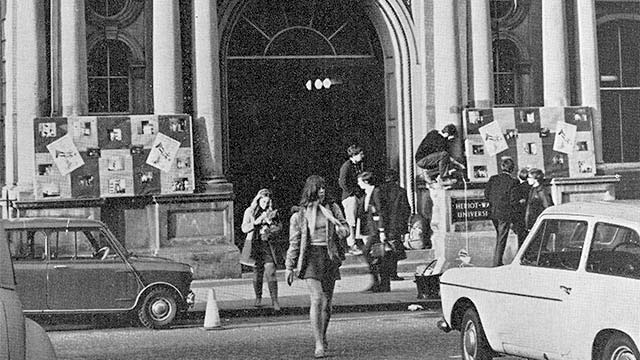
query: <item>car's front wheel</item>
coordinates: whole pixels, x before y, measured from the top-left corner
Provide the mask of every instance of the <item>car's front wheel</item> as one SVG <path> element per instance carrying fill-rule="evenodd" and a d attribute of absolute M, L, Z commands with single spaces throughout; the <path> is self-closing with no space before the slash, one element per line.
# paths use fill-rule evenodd
<path fill-rule="evenodd" d="M 177 304 L 174 291 L 164 288 L 155 288 L 146 294 L 141 305 L 138 310 L 138 317 L 141 323 L 146 327 L 155 329 L 167 327 L 175 318 L 177 313 Z"/>
<path fill-rule="evenodd" d="M 609 339 L 603 349 L 602 355 L 602 360 L 635 360 L 639 359 L 638 351 L 635 345 L 628 337 L 621 334 L 616 334 Z"/>
<path fill-rule="evenodd" d="M 476 310 L 472 308 L 468 308 L 463 317 L 461 329 L 461 344 L 462 358 L 465 360 L 489 360 L 493 358 L 493 352 L 492 352 L 485 336 L 483 328 Z"/>

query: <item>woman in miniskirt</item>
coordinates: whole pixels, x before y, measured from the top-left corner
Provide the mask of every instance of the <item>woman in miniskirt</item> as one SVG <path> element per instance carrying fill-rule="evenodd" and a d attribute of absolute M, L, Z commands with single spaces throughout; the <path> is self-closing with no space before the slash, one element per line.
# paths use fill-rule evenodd
<path fill-rule="evenodd" d="M 344 259 L 344 252 L 340 240 L 346 238 L 349 234 L 349 227 L 338 204 L 327 196 L 324 178 L 314 174 L 306 179 L 299 206 L 293 208 L 294 212 L 290 221 L 290 241 L 285 263 L 286 269 L 285 277 L 290 285 L 295 276 L 305 280 L 310 294 L 310 318 L 315 340 L 315 348 L 314 357 L 323 358 L 327 349 L 327 340 L 326 333 L 331 314 L 331 303 L 336 280 L 340 279 L 339 267 Z"/>

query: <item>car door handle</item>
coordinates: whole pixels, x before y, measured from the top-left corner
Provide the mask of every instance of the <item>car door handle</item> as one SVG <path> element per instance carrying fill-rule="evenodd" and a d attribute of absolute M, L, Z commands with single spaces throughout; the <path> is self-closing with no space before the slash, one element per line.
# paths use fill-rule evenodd
<path fill-rule="evenodd" d="M 571 287 L 563 286 L 565 285 L 560 285 L 560 287 L 567 295 L 571 295 L 570 294 L 572 290 L 572 288 Z"/>
<path fill-rule="evenodd" d="M 56 265 L 55 264 L 54 269 L 65 269 L 69 267 L 66 265 Z"/>

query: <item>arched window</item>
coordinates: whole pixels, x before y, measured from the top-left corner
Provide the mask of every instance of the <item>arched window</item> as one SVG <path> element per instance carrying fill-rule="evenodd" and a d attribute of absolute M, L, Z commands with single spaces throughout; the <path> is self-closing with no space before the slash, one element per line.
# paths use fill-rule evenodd
<path fill-rule="evenodd" d="M 503 19 L 510 15 L 515 11 L 516 7 L 514 0 L 490 0 L 490 12 L 491 16 L 494 20 L 498 20 Z"/>
<path fill-rule="evenodd" d="M 505 39 L 497 39 L 493 41 L 493 60 L 494 82 L 494 101 L 497 106 L 514 106 L 518 105 L 518 79 L 517 68 L 520 61 L 520 56 L 517 46 L 511 40 Z"/>
<path fill-rule="evenodd" d="M 640 143 L 636 138 L 640 131 L 640 77 L 640 39 L 637 34 L 640 33 L 640 22 L 632 20 L 617 20 L 608 22 L 598 26 L 598 51 L 600 73 L 603 152 L 603 160 L 610 163 L 633 162 L 640 162 Z"/>
<path fill-rule="evenodd" d="M 91 8 L 94 11 L 101 16 L 106 17 L 112 17 L 116 15 L 124 9 L 127 4 L 128 0 L 91 0 L 87 3 Z"/>
<path fill-rule="evenodd" d="M 89 113 L 126 113 L 130 111 L 129 106 L 129 73 L 131 53 L 127 45 L 120 41 L 116 40 L 106 40 L 97 44 L 93 47 L 88 55 L 88 79 Z"/>

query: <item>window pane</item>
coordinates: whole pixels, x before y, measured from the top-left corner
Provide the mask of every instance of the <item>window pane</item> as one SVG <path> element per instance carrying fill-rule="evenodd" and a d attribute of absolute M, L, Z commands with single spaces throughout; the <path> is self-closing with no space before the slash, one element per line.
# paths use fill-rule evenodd
<path fill-rule="evenodd" d="M 0 287 L 14 289 L 15 287 L 15 279 L 13 271 L 13 265 L 10 259 L 9 255 L 10 250 L 8 244 L 4 244 L 0 245 Z"/>
<path fill-rule="evenodd" d="M 616 87 L 620 86 L 620 79 L 619 68 L 620 70 L 619 53 L 618 28 L 617 23 L 606 23 L 598 27 L 598 47 L 599 67 L 601 76 L 607 76 L 606 80 L 601 82 L 601 86 L 606 87 Z"/>
<path fill-rule="evenodd" d="M 495 96 L 495 103 L 503 105 L 510 104 L 515 104 L 515 95 L 516 91 L 515 86 L 515 74 L 511 73 L 507 73 L 505 74 L 497 74 L 494 76 Z"/>
<path fill-rule="evenodd" d="M 522 264 L 540 267 L 570 270 L 576 270 L 578 267 L 585 239 L 587 227 L 587 223 L 583 221 L 565 220 L 545 220 L 537 231 L 534 241 L 530 243 L 523 256 L 522 260 Z"/>
<path fill-rule="evenodd" d="M 94 246 L 85 235 L 84 231 L 76 231 L 75 234 L 77 238 L 77 258 L 93 258 L 98 249 L 94 248 Z"/>
<path fill-rule="evenodd" d="M 93 47 L 88 55 L 88 66 L 87 70 L 88 76 L 107 76 L 107 44 L 104 42 L 101 43 L 97 44 Z"/>
<path fill-rule="evenodd" d="M 587 271 L 597 273 L 633 278 L 640 278 L 640 238 L 637 232 L 628 228 L 612 224 L 598 223 L 594 230 L 594 236 L 587 263 Z"/>
<path fill-rule="evenodd" d="M 129 68 L 129 62 L 130 54 L 127 46 L 123 43 L 119 41 L 108 41 L 109 51 L 109 76 L 128 76 Z"/>
<path fill-rule="evenodd" d="M 57 240 L 52 247 L 52 260 L 72 259 L 76 253 L 75 244 L 75 232 L 60 231 L 53 234 L 57 234 Z"/>
<path fill-rule="evenodd" d="M 620 107 L 621 97 L 621 91 L 601 91 L 602 120 L 602 138 L 607 140 L 602 142 L 603 150 L 603 160 L 608 163 L 617 163 L 622 161 L 622 156 L 620 118 L 623 115 L 618 111 L 622 108 Z"/>
<path fill-rule="evenodd" d="M 108 79 L 92 79 L 90 78 L 88 82 L 89 110 L 89 112 L 96 113 L 103 113 L 108 112 Z"/>
<path fill-rule="evenodd" d="M 111 103 L 110 112 L 129 112 L 129 92 L 128 79 L 116 78 L 118 79 L 110 79 L 111 89 Z"/>
<path fill-rule="evenodd" d="M 637 34 L 640 33 L 640 23 L 633 21 L 624 21 L 620 23 L 620 47 L 622 50 L 622 86 L 627 87 L 635 87 L 640 86 L 640 39 Z"/>
<path fill-rule="evenodd" d="M 504 17 L 508 15 L 514 8 L 514 0 L 491 0 L 490 5 L 491 17 L 494 19 L 499 19 Z"/>

